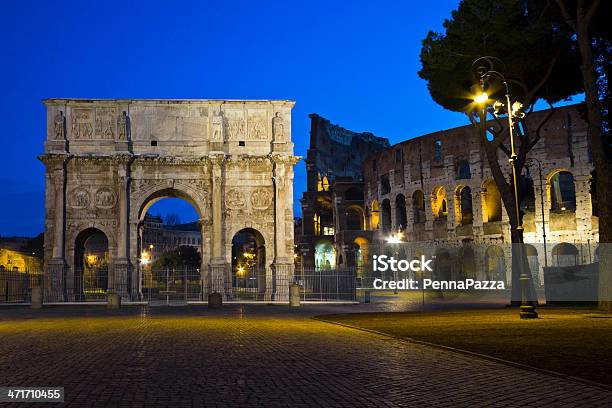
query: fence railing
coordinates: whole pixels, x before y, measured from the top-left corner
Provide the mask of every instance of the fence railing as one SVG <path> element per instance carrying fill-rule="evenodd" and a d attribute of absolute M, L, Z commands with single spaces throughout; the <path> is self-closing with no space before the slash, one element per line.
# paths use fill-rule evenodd
<path fill-rule="evenodd" d="M 99 267 L 101 268 L 84 269 L 74 269 L 74 293 L 75 301 L 104 301 L 107 295 L 109 279 L 107 267 Z"/>
<path fill-rule="evenodd" d="M 182 302 L 203 300 L 205 295 L 206 291 L 200 270 L 196 268 L 162 268 L 164 269 L 142 270 L 142 284 L 141 288 L 143 300 L 148 301 L 164 301 L 169 302 L 184 301 Z"/>
<path fill-rule="evenodd" d="M 295 270 L 292 276 L 288 270 L 275 270 L 271 268 L 252 268 L 237 272 L 226 266 L 210 272 L 205 279 L 199 268 L 169 268 L 140 271 L 139 298 L 131 299 L 152 302 L 171 303 L 207 300 L 208 292 L 215 291 L 223 292 L 225 299 L 233 301 L 288 301 L 289 285 L 299 283 L 301 299 L 305 301 L 352 301 L 357 299 L 356 291 L 361 285 L 354 268 L 322 269 L 307 269 Z M 44 289 L 44 302 L 58 302 L 69 301 L 86 302 L 105 301 L 112 284 L 108 268 L 97 268 L 84 270 L 80 269 L 74 270 L 70 282 L 54 281 L 40 271 L 0 271 L 0 303 L 30 303 L 32 288 L 38 286 Z"/>
<path fill-rule="evenodd" d="M 309 301 L 353 301 L 357 299 L 356 291 L 358 287 L 358 283 L 355 268 L 319 269 L 314 268 L 295 271 L 292 283 L 300 285 L 301 295 L 302 300 Z"/>
<path fill-rule="evenodd" d="M 25 270 L 14 270 L 12 271 L 0 270 L 0 303 L 25 303 L 31 301 L 32 288 L 38 286 L 42 286 L 43 280 L 43 273 Z"/>

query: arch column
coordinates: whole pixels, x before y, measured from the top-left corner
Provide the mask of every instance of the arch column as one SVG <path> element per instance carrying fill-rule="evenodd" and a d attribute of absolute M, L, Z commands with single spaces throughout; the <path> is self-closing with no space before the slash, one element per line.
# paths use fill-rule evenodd
<path fill-rule="evenodd" d="M 585 243 L 591 229 L 592 217 L 592 206 L 590 198 L 589 174 L 575 174 L 574 177 L 575 195 L 576 207 L 575 212 L 577 231 L 580 239 Z"/>
<path fill-rule="evenodd" d="M 114 264 L 111 281 L 115 284 L 112 287 L 121 298 L 127 300 L 128 296 L 133 300 L 137 298 L 139 291 L 138 277 L 136 272 L 131 271 L 131 266 L 127 255 L 129 244 L 128 212 L 129 200 L 129 162 L 124 162 L 119 164 L 118 175 L 119 181 L 118 185 L 119 214 L 119 226 L 117 230 L 117 258 Z"/>
<path fill-rule="evenodd" d="M 212 154 L 210 157 L 212 165 L 211 173 L 212 179 L 212 240 L 211 244 L 212 250 L 209 271 L 209 293 L 221 293 L 226 299 L 225 290 L 226 264 L 225 249 L 223 245 L 223 214 L 222 216 L 223 207 L 222 203 L 223 197 L 223 172 L 225 164 L 225 154 L 218 152 Z"/>
<path fill-rule="evenodd" d="M 435 217 L 433 210 L 433 197 L 432 193 L 428 193 L 426 196 L 424 192 L 425 214 L 426 212 L 425 229 L 428 231 L 433 231 L 433 224 Z"/>
<path fill-rule="evenodd" d="M 391 231 L 394 231 L 398 229 L 398 223 L 396 211 L 396 201 L 395 203 L 396 198 L 389 198 L 389 202 L 390 206 L 389 205 L 390 211 L 390 227 Z"/>
<path fill-rule="evenodd" d="M 338 196 L 334 196 L 332 204 L 335 216 L 333 220 L 334 224 L 334 232 L 338 232 L 346 229 L 346 218 L 344 212 L 346 211 L 341 211 L 341 209 L 346 210 L 342 204 L 343 198 Z"/>
<path fill-rule="evenodd" d="M 479 186 L 472 188 L 472 208 L 473 220 L 474 236 L 478 236 L 482 235 L 482 231 L 484 219 L 483 214 L 483 195 L 482 188 Z"/>
<path fill-rule="evenodd" d="M 447 189 L 444 187 L 446 192 L 447 208 L 447 229 L 449 233 L 449 238 L 454 236 L 454 230 L 456 226 L 456 196 L 454 190 L 449 190 L 453 193 L 449 194 Z"/>
<path fill-rule="evenodd" d="M 54 212 L 53 223 L 53 237 L 49 240 L 53 243 L 51 259 L 47 262 L 46 269 L 47 278 L 45 283 L 46 299 L 54 301 L 67 301 L 66 272 L 67 272 L 65 254 L 65 229 L 66 193 L 65 188 L 66 184 L 66 172 L 65 167 L 67 159 L 63 157 L 52 157 L 46 164 L 51 168 L 47 175 L 47 189 L 53 191 L 52 204 Z M 58 293 L 62 293 L 62 299 L 57 298 Z"/>
<path fill-rule="evenodd" d="M 210 292 L 210 272 L 209 267 L 211 260 L 211 244 L 210 240 L 212 220 L 208 217 L 198 219 L 199 228 L 200 226 L 201 244 L 200 246 L 201 256 L 200 277 L 202 281 L 202 292 L 199 298 L 204 299 Z"/>
<path fill-rule="evenodd" d="M 272 156 L 274 167 L 273 171 L 274 193 L 275 226 L 274 241 L 274 250 L 275 258 L 272 266 L 274 275 L 275 287 L 274 300 L 281 301 L 289 300 L 289 286 L 290 282 L 293 278 L 293 259 L 287 256 L 285 218 L 287 198 L 292 199 L 287 190 L 287 180 L 292 178 L 292 170 L 291 165 L 287 159 L 279 155 Z M 266 285 L 266 300 L 270 294 L 269 292 L 273 287 Z M 271 280 L 268 275 L 266 281 Z"/>
<path fill-rule="evenodd" d="M 408 236 L 414 232 L 414 226 L 415 220 L 414 213 L 415 209 L 414 208 L 414 204 L 412 195 L 408 195 L 405 199 L 406 222 L 405 230 Z"/>
<path fill-rule="evenodd" d="M 129 220 L 129 226 L 126 239 L 130 240 L 129 241 L 127 252 L 128 261 L 131 266 L 131 293 L 133 299 L 142 299 L 142 275 L 141 266 L 139 260 L 141 251 L 142 233 L 142 223 L 137 220 Z"/>
<path fill-rule="evenodd" d="M 138 297 L 140 300 L 143 295 L 142 291 L 143 285 L 143 271 L 142 264 L 139 259 L 142 252 L 143 241 L 144 231 L 144 222 L 140 222 L 138 223 L 134 223 L 133 226 L 134 230 L 137 235 L 135 247 L 136 257 L 136 268 L 134 268 L 136 276 L 135 286 L 137 287 Z"/>

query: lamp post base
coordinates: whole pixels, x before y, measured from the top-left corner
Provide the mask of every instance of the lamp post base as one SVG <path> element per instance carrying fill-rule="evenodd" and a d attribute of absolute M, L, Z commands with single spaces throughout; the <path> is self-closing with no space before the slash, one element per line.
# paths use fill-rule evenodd
<path fill-rule="evenodd" d="M 520 318 L 523 319 L 533 319 L 538 318 L 538 314 L 536 311 L 534 306 L 530 305 L 524 305 L 520 306 Z"/>

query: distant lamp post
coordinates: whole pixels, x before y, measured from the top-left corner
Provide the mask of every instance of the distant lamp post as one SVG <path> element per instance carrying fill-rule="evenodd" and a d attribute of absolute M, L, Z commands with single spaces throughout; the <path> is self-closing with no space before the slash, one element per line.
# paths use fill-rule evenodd
<path fill-rule="evenodd" d="M 150 253 L 146 251 L 142 251 L 141 255 L 140 262 L 142 265 L 148 265 L 151 261 L 151 257 Z"/>
<path fill-rule="evenodd" d="M 543 186 L 544 186 L 543 179 L 542 167 L 542 163 L 539 159 L 533 158 L 528 158 L 527 161 L 528 164 L 537 163 L 538 168 L 540 185 L 539 190 L 540 188 L 540 197 L 542 220 L 542 228 L 543 246 L 545 267 L 548 267 L 547 254 L 547 239 L 545 221 L 544 191 Z"/>
<path fill-rule="evenodd" d="M 386 242 L 389 244 L 393 245 L 395 252 L 395 256 L 398 257 L 399 255 L 399 244 L 403 242 L 404 235 L 399 228 L 397 232 L 387 237 Z M 397 266 L 393 271 L 394 276 L 394 280 L 396 283 L 398 279 L 397 272 Z M 397 283 L 395 285 L 394 294 L 398 294 Z"/>
<path fill-rule="evenodd" d="M 519 101 L 511 102 L 509 82 L 503 74 L 495 69 L 495 63 L 501 63 L 501 61 L 494 57 L 486 56 L 478 59 L 473 62 L 472 67 L 479 77 L 480 92 L 472 98 L 476 104 L 482 107 L 481 112 L 481 126 L 484 138 L 486 137 L 487 102 L 489 101 L 489 96 L 485 91 L 485 87 L 492 80 L 496 80 L 503 83 L 505 90 L 505 102 L 498 101 L 494 101 L 492 106 L 494 116 L 499 117 L 505 113 L 507 116 L 511 153 L 509 161 L 512 167 L 512 178 L 515 207 L 516 225 L 515 229 L 517 232 L 522 230 L 519 203 L 518 188 L 517 155 L 515 151 L 513 132 L 515 124 L 519 122 L 525 115 L 521 110 L 523 106 Z M 523 245 L 519 244 L 516 253 L 518 260 L 517 264 L 519 268 L 521 288 L 521 306 L 520 317 L 525 319 L 538 317 L 535 306 L 528 301 L 527 296 L 528 283 L 532 279 L 529 273 L 525 269 L 523 259 Z"/>

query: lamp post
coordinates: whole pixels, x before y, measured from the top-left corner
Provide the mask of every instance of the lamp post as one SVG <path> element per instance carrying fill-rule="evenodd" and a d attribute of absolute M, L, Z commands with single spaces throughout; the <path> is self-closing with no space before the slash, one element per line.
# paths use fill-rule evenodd
<path fill-rule="evenodd" d="M 543 185 L 542 164 L 540 160 L 535 158 L 528 158 L 526 163 L 531 163 L 536 162 L 538 166 L 539 177 L 540 185 L 539 190 L 540 188 L 541 215 L 542 213 L 542 228 L 543 246 L 545 267 L 548 267 L 547 258 L 547 240 L 545 222 L 545 217 L 544 194 Z"/>
<path fill-rule="evenodd" d="M 486 135 L 487 103 L 490 97 L 485 91 L 485 86 L 492 80 L 497 80 L 503 83 L 505 92 L 505 102 L 495 101 L 492 106 L 494 110 L 494 115 L 499 118 L 503 113 L 501 109 L 505 109 L 507 115 L 509 136 L 511 151 L 509 162 L 512 168 L 512 175 L 515 217 L 516 217 L 515 234 L 519 235 L 523 229 L 521 222 L 518 191 L 517 156 L 515 149 L 513 133 L 514 127 L 525 115 L 521 112 L 522 104 L 517 101 L 511 103 L 509 80 L 500 72 L 495 69 L 495 62 L 502 62 L 495 57 L 485 56 L 474 61 L 472 67 L 478 76 L 481 93 L 474 97 L 474 102 L 482 107 L 481 127 L 484 137 Z M 519 271 L 521 290 L 521 296 L 520 317 L 525 319 L 538 317 L 535 307 L 527 298 L 528 285 L 532 278 L 525 268 L 522 243 L 513 244 L 513 259 L 516 254 Z"/>
<path fill-rule="evenodd" d="M 392 234 L 388 237 L 387 236 L 386 242 L 389 244 L 394 245 L 395 253 L 395 255 L 399 257 L 399 253 L 398 248 L 399 244 L 402 242 L 403 234 L 399 228 L 398 227 L 398 231 L 396 233 Z M 396 283 L 394 291 L 394 294 L 398 294 L 397 283 L 397 267 L 393 270 L 394 276 L 394 280 Z"/>

